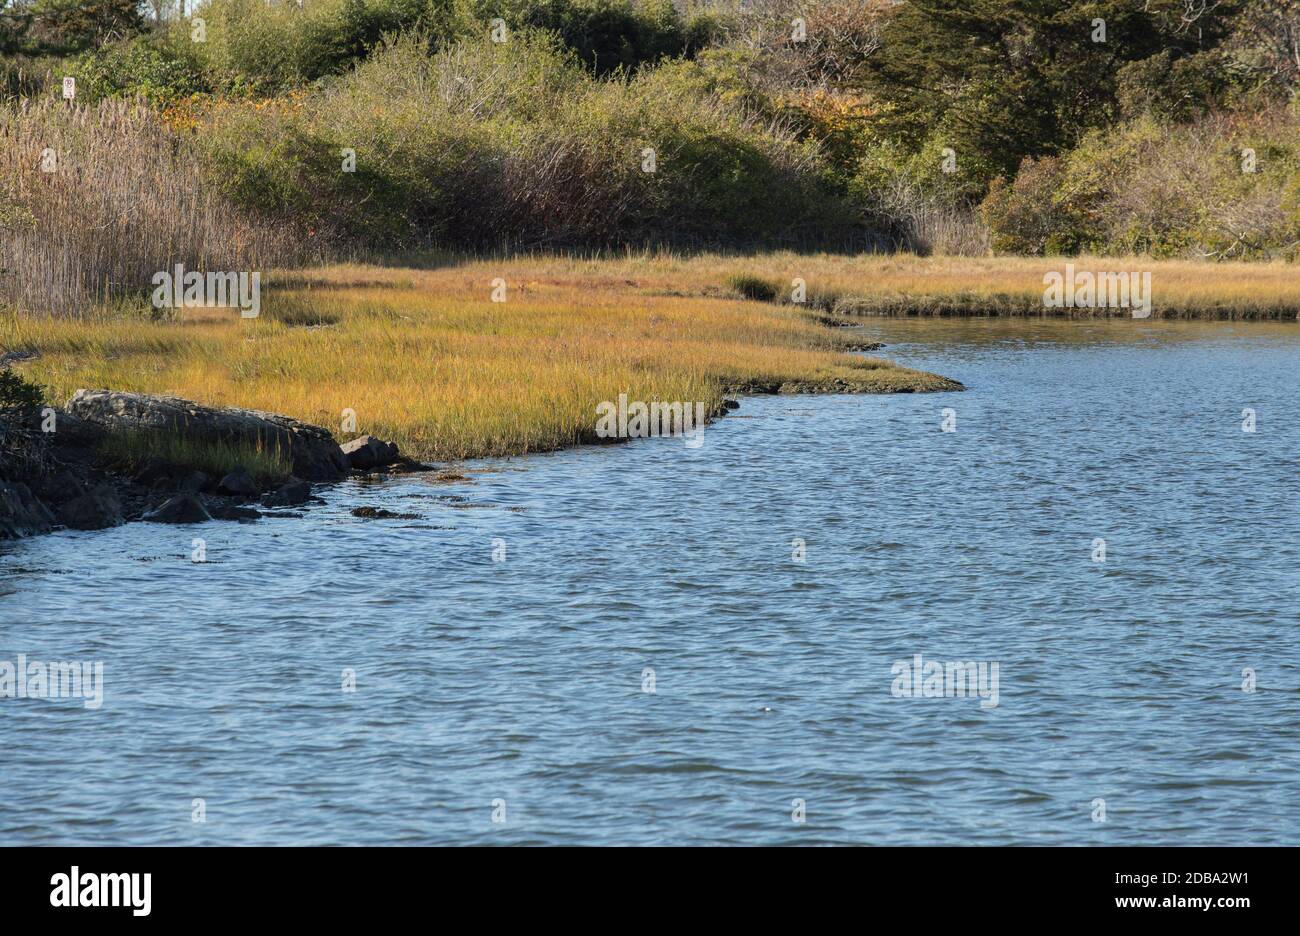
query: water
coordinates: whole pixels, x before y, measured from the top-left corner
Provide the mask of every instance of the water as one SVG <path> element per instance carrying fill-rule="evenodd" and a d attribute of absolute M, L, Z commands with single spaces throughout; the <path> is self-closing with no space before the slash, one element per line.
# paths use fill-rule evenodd
<path fill-rule="evenodd" d="M 0 699 L 0 842 L 17 843 L 334 844 L 413 843 L 1300 844 L 1300 668 L 1297 661 L 1300 325 L 888 321 L 866 327 L 895 359 L 965 381 L 967 394 L 756 398 L 708 429 L 701 449 L 661 439 L 474 465 L 469 481 L 442 486 L 421 478 L 339 486 L 303 518 L 62 534 L 0 546 L 0 660 L 102 660 L 106 695 L 98 711 L 72 700 Z M 997 706 L 972 698 L 895 698 L 891 665 L 922 653 L 926 660 L 999 663 Z M 422 514 L 420 521 L 363 521 L 347 512 L 365 504 Z M 207 564 L 190 561 L 193 537 L 206 539 Z M 956 432 L 941 432 L 942 408 L 956 410 Z M 1242 432 L 1244 408 L 1257 411 L 1257 432 Z M 806 563 L 792 562 L 793 539 L 806 541 Z M 1257 692 L 1242 691 L 1245 668 L 1256 670 Z M 356 692 L 342 692 L 343 670 L 356 671 Z M 1093 562 L 1095 538 L 1106 540 L 1106 562 Z M 806 823 L 791 821 L 796 798 L 805 801 Z M 505 562 L 492 561 L 494 537 L 505 541 Z M 207 822 L 191 821 L 201 798 Z"/>

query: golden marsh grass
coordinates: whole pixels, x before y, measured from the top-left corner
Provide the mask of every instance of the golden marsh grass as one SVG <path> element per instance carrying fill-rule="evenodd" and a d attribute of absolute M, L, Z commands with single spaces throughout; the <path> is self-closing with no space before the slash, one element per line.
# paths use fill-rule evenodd
<path fill-rule="evenodd" d="M 261 318 L 244 321 L 233 309 L 187 312 L 175 321 L 155 321 L 141 315 L 101 312 L 75 320 L 7 314 L 0 339 L 4 348 L 38 353 L 20 368 L 61 402 L 82 387 L 172 394 L 206 403 L 276 411 L 328 427 L 340 437 L 344 411 L 356 413 L 356 430 L 394 440 L 414 457 L 442 459 L 515 454 L 595 441 L 596 404 L 625 392 L 632 400 L 701 401 L 713 412 L 726 392 L 833 389 L 881 392 L 957 389 L 940 377 L 845 353 L 849 341 L 799 307 L 746 301 L 718 289 L 716 295 L 670 296 L 686 280 L 692 291 L 705 292 L 715 271 L 677 259 L 474 261 L 429 271 L 346 265 L 283 275 L 264 298 Z M 493 279 L 506 280 L 506 302 L 492 302 Z"/>
<path fill-rule="evenodd" d="M 19 367 L 61 402 L 82 386 L 169 393 L 215 405 L 234 405 L 278 412 L 328 427 L 339 436 L 344 410 L 356 411 L 356 430 L 391 439 L 417 458 L 448 459 L 549 450 L 594 440 L 595 404 L 627 392 L 631 400 L 702 401 L 712 412 L 727 392 L 818 391 L 898 392 L 956 389 L 949 380 L 851 354 L 852 331 L 827 327 L 825 309 L 863 307 L 879 311 L 968 302 L 972 310 L 1041 309 L 1043 272 L 1064 267 L 1064 261 L 1020 258 L 943 258 L 776 254 L 745 257 L 630 253 L 597 259 L 547 256 L 506 259 L 441 259 L 433 270 L 345 265 L 275 275 L 257 320 L 240 320 L 234 311 L 188 312 L 174 322 L 100 311 L 78 320 L 5 315 L 0 345 L 38 353 Z M 1300 306 L 1300 279 L 1287 264 L 1221 264 L 1087 257 L 1070 260 L 1080 270 L 1152 270 L 1156 313 L 1206 317 L 1294 317 Z M 746 301 L 731 284 L 757 277 L 779 288 L 778 302 Z M 783 302 L 795 277 L 807 281 L 808 307 Z M 493 280 L 506 282 L 506 302 L 492 302 Z"/>

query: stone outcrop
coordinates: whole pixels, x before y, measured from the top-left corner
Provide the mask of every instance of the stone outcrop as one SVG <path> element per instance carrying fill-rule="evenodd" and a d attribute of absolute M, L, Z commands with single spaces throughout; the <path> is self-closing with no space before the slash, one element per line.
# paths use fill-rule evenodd
<path fill-rule="evenodd" d="M 400 457 L 397 444 L 386 442 L 370 435 L 364 435 L 342 444 L 341 449 L 353 469 L 364 470 L 387 466 L 398 462 Z"/>
<path fill-rule="evenodd" d="M 117 391 L 81 389 L 76 392 L 65 409 L 76 419 L 114 431 L 158 432 L 203 442 L 258 447 L 265 451 L 285 453 L 291 461 L 294 476 L 311 481 L 337 480 L 347 475 L 350 462 L 327 430 L 277 414 L 233 408 L 212 408 L 179 398 Z"/>
<path fill-rule="evenodd" d="M 349 443 L 346 453 L 325 429 L 275 414 L 241 409 L 218 409 L 174 397 L 102 390 L 79 390 L 50 427 L 45 410 L 0 410 L 0 539 L 22 537 L 59 529 L 97 530 L 136 520 L 167 523 L 201 523 L 212 519 L 248 522 L 264 517 L 301 516 L 282 509 L 320 500 L 312 494 L 312 483 L 340 480 L 355 470 L 424 471 L 431 468 L 400 456 L 396 445 L 367 435 Z M 186 459 L 185 445 L 179 448 L 178 462 L 156 456 L 125 464 L 119 456 L 106 455 L 103 442 L 124 433 L 157 434 L 162 441 L 186 440 L 197 445 L 220 444 L 281 453 L 292 466 L 292 475 L 269 484 L 242 465 L 218 477 L 198 469 Z M 280 509 L 263 514 L 256 506 L 261 506 Z"/>
<path fill-rule="evenodd" d="M 122 511 L 122 506 L 117 494 L 111 485 L 101 483 L 91 490 L 64 503 L 58 511 L 58 522 L 71 529 L 86 530 L 99 530 L 119 525 L 125 522 Z"/>
<path fill-rule="evenodd" d="M 176 524 L 199 523 L 213 519 L 200 498 L 194 494 L 182 493 L 172 497 L 153 510 L 146 512 L 141 519 L 145 521 Z"/>
<path fill-rule="evenodd" d="M 50 531 L 54 524 L 54 518 L 46 507 L 36 498 L 25 484 L 20 483 L 0 482 L 0 539 L 18 538 Z"/>
<path fill-rule="evenodd" d="M 260 488 L 255 479 L 247 469 L 241 466 L 226 474 L 220 481 L 217 488 L 218 492 L 227 495 L 241 497 L 253 497 L 260 493 Z"/>
<path fill-rule="evenodd" d="M 263 507 L 297 506 L 305 503 L 311 499 L 311 486 L 308 482 L 297 479 L 291 479 L 276 490 L 264 496 L 262 500 Z"/>

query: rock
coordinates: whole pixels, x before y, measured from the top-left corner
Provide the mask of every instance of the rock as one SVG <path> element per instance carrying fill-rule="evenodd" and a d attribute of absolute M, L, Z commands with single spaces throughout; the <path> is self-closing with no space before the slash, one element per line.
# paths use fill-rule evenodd
<path fill-rule="evenodd" d="M 392 443 L 386 442 L 370 435 L 364 435 L 341 445 L 341 449 L 353 469 L 364 470 L 386 466 L 399 460 L 398 447 Z"/>
<path fill-rule="evenodd" d="M 437 470 L 437 466 L 417 461 L 400 455 L 396 461 L 386 467 L 386 473 L 396 474 L 415 473 L 425 473 Z"/>
<path fill-rule="evenodd" d="M 79 478 L 68 469 L 62 469 L 41 478 L 36 484 L 36 495 L 49 504 L 61 505 L 80 497 L 85 493 L 85 486 Z"/>
<path fill-rule="evenodd" d="M 84 530 L 98 530 L 117 526 L 124 522 L 121 503 L 116 492 L 110 485 L 101 484 L 90 491 L 65 503 L 58 512 L 58 522 L 71 529 Z"/>
<path fill-rule="evenodd" d="M 213 519 L 199 497 L 189 493 L 181 493 L 167 500 L 155 509 L 145 513 L 140 519 L 153 522 L 182 524 L 203 522 Z"/>
<path fill-rule="evenodd" d="M 179 482 L 177 490 L 181 492 L 198 494 L 209 486 L 211 479 L 204 471 L 195 470 L 190 472 Z"/>
<path fill-rule="evenodd" d="M 181 470 L 176 466 L 156 456 L 152 456 L 139 466 L 132 479 L 137 483 L 147 487 L 155 487 L 164 484 L 170 484 L 172 480 Z"/>
<path fill-rule="evenodd" d="M 292 479 L 275 491 L 266 495 L 262 500 L 262 504 L 267 507 L 294 506 L 305 503 L 311 499 L 311 486 L 309 482 L 297 479 Z"/>
<path fill-rule="evenodd" d="M 50 531 L 54 523 L 54 518 L 48 509 L 32 493 L 25 484 L 0 481 L 0 539 L 17 538 Z"/>
<path fill-rule="evenodd" d="M 247 497 L 254 497 L 260 493 L 261 489 L 257 482 L 248 470 L 241 465 L 224 476 L 218 484 L 217 489 L 218 493 L 232 496 Z"/>
<path fill-rule="evenodd" d="M 386 509 L 367 506 L 355 508 L 351 511 L 352 516 L 367 519 L 400 519 L 407 520 L 422 519 L 417 514 L 393 512 Z"/>
<path fill-rule="evenodd" d="M 49 434 L 52 443 L 63 448 L 69 446 L 93 449 L 102 441 L 107 434 L 104 427 L 64 411 L 55 413 L 54 431 Z"/>
<path fill-rule="evenodd" d="M 203 406 L 180 398 L 105 390 L 79 389 L 68 403 L 66 411 L 74 417 L 110 430 L 164 433 L 201 442 L 247 445 L 271 452 L 282 451 L 290 458 L 294 475 L 309 480 L 335 480 L 346 476 L 349 466 L 348 460 L 327 430 L 277 414 L 233 408 L 221 409 Z"/>
<path fill-rule="evenodd" d="M 214 519 L 230 521 L 252 521 L 258 519 L 263 515 L 255 509 L 236 505 L 222 504 L 209 507 L 210 514 Z"/>

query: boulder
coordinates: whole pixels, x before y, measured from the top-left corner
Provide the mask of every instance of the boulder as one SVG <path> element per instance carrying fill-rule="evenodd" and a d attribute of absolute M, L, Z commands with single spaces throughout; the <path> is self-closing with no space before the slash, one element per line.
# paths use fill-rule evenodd
<path fill-rule="evenodd" d="M 106 434 L 105 428 L 101 425 L 88 421 L 66 411 L 55 413 L 54 431 L 49 434 L 51 442 L 56 445 L 64 447 L 68 446 L 93 449 L 102 441 Z"/>
<path fill-rule="evenodd" d="M 185 475 L 180 481 L 177 486 L 177 490 L 181 492 L 192 493 L 198 493 L 209 487 L 211 479 L 205 472 L 198 470 L 194 470 Z"/>
<path fill-rule="evenodd" d="M 399 460 L 398 447 L 393 443 L 386 442 L 370 435 L 364 435 L 342 444 L 341 449 L 353 469 L 363 470 L 390 465 Z"/>
<path fill-rule="evenodd" d="M 350 511 L 352 516 L 364 519 L 394 519 L 413 520 L 422 519 L 419 515 L 411 513 L 400 513 L 381 508 L 369 506 L 354 508 Z"/>
<path fill-rule="evenodd" d="M 153 522 L 181 524 L 204 522 L 213 519 L 198 496 L 188 493 L 181 493 L 167 500 L 155 509 L 147 512 L 142 516 L 142 520 Z"/>
<path fill-rule="evenodd" d="M 246 468 L 239 466 L 224 476 L 220 481 L 217 488 L 218 493 L 232 496 L 245 497 L 254 497 L 262 491 L 256 480 Z"/>
<path fill-rule="evenodd" d="M 163 433 L 196 441 L 250 446 L 271 452 L 283 452 L 290 458 L 295 476 L 311 480 L 336 480 L 347 475 L 349 461 L 327 430 L 280 415 L 244 409 L 207 407 L 181 398 L 115 391 L 79 389 L 65 408 L 73 417 L 109 430 Z"/>
<path fill-rule="evenodd" d="M 98 530 L 116 526 L 125 522 L 122 513 L 122 507 L 116 492 L 110 485 L 102 484 L 64 504 L 58 511 L 58 522 L 69 528 L 80 530 Z"/>
<path fill-rule="evenodd" d="M 132 478 L 135 482 L 146 487 L 154 487 L 162 485 L 170 485 L 175 477 L 179 475 L 182 469 L 157 456 L 149 456 L 137 469 Z"/>
<path fill-rule="evenodd" d="M 210 514 L 214 519 L 232 521 L 255 521 L 262 516 L 258 510 L 242 506 L 226 504 L 217 504 L 209 507 Z"/>
<path fill-rule="evenodd" d="M 71 471 L 65 468 L 45 475 L 35 483 L 37 496 L 47 503 L 57 505 L 64 504 L 84 494 L 86 490 L 85 486 L 79 478 Z"/>
<path fill-rule="evenodd" d="M 17 538 L 50 531 L 54 523 L 54 518 L 48 509 L 32 493 L 25 484 L 0 481 L 0 539 Z"/>
<path fill-rule="evenodd" d="M 297 479 L 292 479 L 275 491 L 266 495 L 262 500 L 263 506 L 270 507 L 293 506 L 305 503 L 311 499 L 311 486 L 309 482 Z"/>

